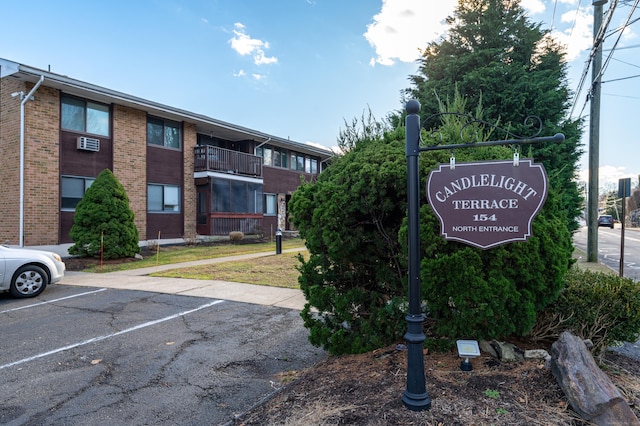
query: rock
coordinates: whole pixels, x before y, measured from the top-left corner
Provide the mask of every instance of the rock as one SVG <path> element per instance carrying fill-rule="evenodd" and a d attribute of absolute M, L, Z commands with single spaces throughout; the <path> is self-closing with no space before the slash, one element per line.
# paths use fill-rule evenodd
<path fill-rule="evenodd" d="M 481 351 L 488 353 L 493 357 L 497 359 L 498 355 L 495 350 L 488 341 L 484 340 L 480 340 L 479 343 L 479 347 Z"/>
<path fill-rule="evenodd" d="M 581 418 L 597 425 L 640 425 L 640 423 L 619 391 L 609 378 L 597 365 L 591 354 L 582 340 L 565 330 L 551 348 L 551 372 L 562 389 L 572 407 Z"/>
<path fill-rule="evenodd" d="M 550 356 L 548 352 L 546 350 L 542 349 L 535 349 L 531 350 L 525 350 L 524 353 L 524 358 L 527 359 L 546 359 Z"/>
<path fill-rule="evenodd" d="M 494 340 L 490 344 L 493 348 L 497 354 L 497 357 L 503 362 L 514 362 L 519 360 L 523 360 L 524 358 L 520 350 L 514 345 L 510 343 L 500 342 Z"/>

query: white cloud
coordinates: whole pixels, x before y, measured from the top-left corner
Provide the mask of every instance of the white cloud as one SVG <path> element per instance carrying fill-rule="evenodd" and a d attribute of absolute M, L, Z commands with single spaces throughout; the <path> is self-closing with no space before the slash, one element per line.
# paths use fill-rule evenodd
<path fill-rule="evenodd" d="M 382 9 L 373 18 L 373 23 L 369 24 L 364 36 L 376 52 L 376 57 L 371 59 L 370 64 L 393 65 L 396 61 L 409 62 L 415 62 L 420 56 L 419 49 L 425 48 L 428 43 L 435 40 L 446 31 L 445 18 L 452 13 L 457 4 L 457 0 L 422 1 L 408 0 L 383 0 Z"/>
<path fill-rule="evenodd" d="M 254 61 L 256 65 L 269 64 L 273 63 L 277 63 L 277 58 L 273 57 L 266 57 L 263 51 L 260 50 L 255 52 L 254 57 Z"/>
<path fill-rule="evenodd" d="M 234 77 L 242 77 L 246 76 L 246 72 L 242 69 L 240 70 L 236 73 L 233 74 Z"/>
<path fill-rule="evenodd" d="M 543 13 L 546 9 L 544 3 L 540 0 L 522 0 L 521 2 L 521 6 L 528 11 L 531 15 Z"/>
<path fill-rule="evenodd" d="M 593 18 L 591 8 L 576 10 L 564 13 L 561 17 L 561 22 L 570 25 L 565 31 L 553 31 L 552 35 L 556 40 L 567 48 L 567 55 L 566 60 L 570 62 L 578 58 L 580 54 L 591 49 L 593 41 L 593 33 L 592 28 Z"/>
<path fill-rule="evenodd" d="M 420 58 L 419 50 L 425 47 L 430 41 L 435 41 L 446 32 L 447 28 L 444 19 L 452 14 L 457 4 L 457 0 L 443 0 L 436 2 L 405 0 L 384 0 L 380 12 L 373 17 L 373 22 L 368 25 L 364 36 L 374 49 L 376 56 L 370 59 L 370 65 L 393 65 L 396 61 L 413 62 Z M 570 5 L 570 10 L 559 17 L 564 31 L 554 30 L 552 34 L 557 41 L 566 47 L 568 63 L 577 59 L 581 53 L 588 52 L 592 45 L 592 10 L 591 6 L 579 8 L 577 0 L 560 0 L 560 3 Z M 521 4 L 531 15 L 549 12 L 542 0 L 522 0 Z"/>
<path fill-rule="evenodd" d="M 242 56 L 252 55 L 255 64 L 258 65 L 277 63 L 277 57 L 267 57 L 265 54 L 265 49 L 269 49 L 269 43 L 258 39 L 254 39 L 246 34 L 244 25 L 240 23 L 235 23 L 233 32 L 234 36 L 229 42 L 234 50 Z"/>
<path fill-rule="evenodd" d="M 630 173 L 627 172 L 625 166 L 617 166 L 606 165 L 599 167 L 598 178 L 599 188 L 617 188 L 619 179 L 632 177 Z M 588 182 L 589 176 L 589 172 L 588 168 L 579 170 L 579 180 L 581 181 Z"/>
<path fill-rule="evenodd" d="M 261 79 L 265 78 L 265 76 L 261 74 L 255 73 L 253 73 L 252 76 L 255 80 L 263 80 Z"/>

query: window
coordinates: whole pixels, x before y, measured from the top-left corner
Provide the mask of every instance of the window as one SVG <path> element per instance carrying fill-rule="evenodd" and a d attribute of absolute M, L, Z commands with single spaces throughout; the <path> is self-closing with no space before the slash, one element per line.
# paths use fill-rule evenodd
<path fill-rule="evenodd" d="M 297 153 L 291 153 L 291 169 L 307 173 L 314 174 L 318 174 L 318 159 L 311 157 L 305 157 L 304 155 Z"/>
<path fill-rule="evenodd" d="M 265 209 L 264 212 L 265 215 L 276 215 L 277 213 L 277 195 L 275 194 L 264 194 L 265 201 L 264 202 Z"/>
<path fill-rule="evenodd" d="M 262 213 L 262 184 L 238 180 L 218 179 L 213 179 L 212 211 L 217 212 L 249 213 L 251 214 Z"/>
<path fill-rule="evenodd" d="M 109 136 L 109 125 L 110 119 L 109 106 L 66 96 L 63 95 L 61 107 L 61 128 L 84 133 L 89 133 L 104 136 Z"/>
<path fill-rule="evenodd" d="M 181 149 L 181 140 L 180 123 L 153 117 L 148 117 L 147 122 L 147 144 L 162 146 L 168 148 Z"/>
<path fill-rule="evenodd" d="M 267 147 L 266 147 L 264 148 L 263 149 L 263 164 L 266 165 L 271 166 L 272 164 L 272 152 L 271 148 Z"/>
<path fill-rule="evenodd" d="M 86 191 L 91 185 L 94 182 L 95 178 L 72 177 L 64 176 L 61 179 L 61 210 L 74 211 L 77 205 L 84 195 Z"/>
<path fill-rule="evenodd" d="M 291 169 L 293 170 L 304 171 L 304 156 L 300 154 L 295 153 L 291 153 Z"/>
<path fill-rule="evenodd" d="M 147 208 L 148 212 L 155 212 L 176 213 L 180 213 L 180 186 L 168 185 L 149 184 L 148 187 Z"/>
<path fill-rule="evenodd" d="M 273 153 L 273 166 L 277 167 L 288 168 L 288 152 L 282 149 L 274 148 Z"/>
<path fill-rule="evenodd" d="M 263 147 L 255 148 L 255 155 L 263 158 L 263 164 L 269 166 L 288 168 L 288 154 L 285 150 L 273 147 L 267 145 L 268 146 Z"/>
<path fill-rule="evenodd" d="M 317 160 L 312 158 L 306 157 L 305 160 L 305 172 L 308 173 L 317 174 Z"/>

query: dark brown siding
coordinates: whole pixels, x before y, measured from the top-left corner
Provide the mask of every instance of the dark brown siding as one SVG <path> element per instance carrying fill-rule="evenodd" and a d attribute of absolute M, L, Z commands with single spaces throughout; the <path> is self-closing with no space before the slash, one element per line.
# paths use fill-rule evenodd
<path fill-rule="evenodd" d="M 264 182 L 263 193 L 273 193 L 290 194 L 301 185 L 301 176 L 304 176 L 305 181 L 310 181 L 314 176 L 314 175 L 303 173 L 282 168 L 264 166 L 263 169 Z"/>
<path fill-rule="evenodd" d="M 66 175 L 84 177 L 97 177 L 100 172 L 107 168 L 112 169 L 112 146 L 111 139 L 92 136 L 92 138 L 100 140 L 100 151 L 96 152 L 81 150 L 77 149 L 77 138 L 85 135 L 80 133 L 61 131 L 60 152 L 60 171 L 61 175 Z"/>
<path fill-rule="evenodd" d="M 147 184 L 163 184 L 176 185 L 181 188 L 182 206 L 180 213 L 147 213 L 147 230 L 146 234 L 148 239 L 157 239 L 159 231 L 162 239 L 182 238 L 184 235 L 184 214 L 186 202 L 195 203 L 195 200 L 185 200 L 184 196 L 185 190 L 183 183 L 183 152 L 181 151 L 147 145 Z M 193 185 L 192 181 L 184 183 L 184 185 Z"/>
<path fill-rule="evenodd" d="M 92 135 L 88 137 L 100 140 L 100 150 L 96 152 L 77 149 L 77 138 L 86 134 L 60 130 L 60 175 L 65 176 L 90 177 L 95 178 L 105 169 L 112 169 L 112 142 L 110 138 L 102 137 Z M 69 234 L 71 228 L 74 220 L 74 212 L 60 211 L 60 232 L 59 239 L 60 243 L 69 243 L 73 242 Z"/>

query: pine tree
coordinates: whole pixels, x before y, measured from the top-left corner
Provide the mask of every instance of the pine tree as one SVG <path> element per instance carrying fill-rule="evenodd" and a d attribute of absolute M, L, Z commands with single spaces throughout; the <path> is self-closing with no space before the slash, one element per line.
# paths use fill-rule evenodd
<path fill-rule="evenodd" d="M 470 111 L 482 104 L 485 119 L 496 123 L 510 131 L 510 135 L 494 135 L 497 137 L 532 136 L 532 129 L 525 121 L 527 116 L 539 116 L 543 124 L 541 135 L 546 136 L 563 133 L 566 139 L 562 144 L 537 144 L 525 149 L 522 156 L 532 156 L 535 160 L 544 164 L 550 179 L 550 185 L 561 191 L 561 206 L 567 215 L 567 223 L 570 230 L 578 229 L 575 219 L 579 214 L 582 202 L 575 179 L 579 157 L 582 153 L 580 142 L 581 120 L 573 120 L 568 117 L 571 95 L 567 81 L 567 67 L 562 49 L 540 25 L 529 22 L 518 0 L 460 0 L 454 14 L 446 20 L 450 29 L 444 39 L 431 43 L 424 49 L 417 74 L 409 77 L 413 87 L 406 90 L 407 95 L 420 101 L 422 118 L 439 111 L 439 99 L 452 99 L 457 89 L 464 98 Z M 435 127 L 440 123 L 430 123 Z"/>
<path fill-rule="evenodd" d="M 69 248 L 69 253 L 86 257 L 99 257 L 103 246 L 103 259 L 109 259 L 131 257 L 140 251 L 138 243 L 138 232 L 134 222 L 134 215 L 129 205 L 129 201 L 125 189 L 110 170 L 105 169 L 98 176 L 86 192 L 76 207 L 73 225 L 69 233 L 75 244 Z"/>

